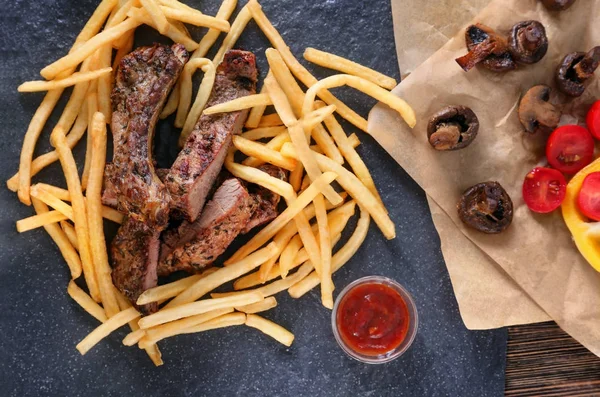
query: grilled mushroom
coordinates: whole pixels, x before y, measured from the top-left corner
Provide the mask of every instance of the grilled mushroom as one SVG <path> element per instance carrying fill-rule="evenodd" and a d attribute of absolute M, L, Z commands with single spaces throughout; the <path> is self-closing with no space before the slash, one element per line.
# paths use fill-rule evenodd
<path fill-rule="evenodd" d="M 473 186 L 464 192 L 457 206 L 460 219 L 469 226 L 484 233 L 490 234 L 494 234 L 502 232 L 511 224 L 513 216 L 513 205 L 509 196 L 503 187 L 497 182 L 484 182 Z"/>
<path fill-rule="evenodd" d="M 520 22 L 513 26 L 509 39 L 509 50 L 515 60 L 520 63 L 527 64 L 531 64 L 539 62 L 546 54 L 548 47 L 548 40 L 544 26 L 538 21 L 531 20 Z"/>
<path fill-rule="evenodd" d="M 581 96 L 585 90 L 584 82 L 591 77 L 600 64 L 600 46 L 596 46 L 587 53 L 579 52 L 574 52 L 566 55 L 563 59 L 557 70 L 556 77 L 556 81 L 559 89 L 564 93 L 570 96 L 577 97 Z"/>
<path fill-rule="evenodd" d="M 528 133 L 538 133 L 536 132 L 548 133 L 552 132 L 558 125 L 561 117 L 561 111 L 555 106 L 549 102 L 551 88 L 545 85 L 538 85 L 529 89 L 522 98 L 519 106 L 518 113 L 520 122 Z"/>
<path fill-rule="evenodd" d="M 575 0 L 541 0 L 544 6 L 548 9 L 554 11 L 560 11 L 568 9 L 568 8 L 574 4 Z"/>
<path fill-rule="evenodd" d="M 469 108 L 464 106 L 449 106 L 439 111 L 432 116 L 428 124 L 427 133 L 429 142 L 434 149 L 442 151 L 462 149 L 467 146 L 474 140 L 477 135 L 479 127 L 479 122 L 477 117 L 473 111 Z"/>
<path fill-rule="evenodd" d="M 465 71 L 468 71 L 480 63 L 486 68 L 495 72 L 503 72 L 515 69 L 516 65 L 509 50 L 507 40 L 503 37 L 499 35 L 488 26 L 481 24 L 476 24 L 468 27 L 465 34 L 468 51 L 470 52 L 466 55 L 455 60 Z"/>

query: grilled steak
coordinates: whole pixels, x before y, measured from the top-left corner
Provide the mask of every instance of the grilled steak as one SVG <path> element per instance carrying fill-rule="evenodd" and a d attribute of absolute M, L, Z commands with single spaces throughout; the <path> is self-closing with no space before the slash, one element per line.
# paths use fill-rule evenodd
<path fill-rule="evenodd" d="M 274 219 L 278 216 L 278 212 L 277 207 L 281 197 L 277 194 L 263 187 L 253 184 L 251 184 L 247 187 L 251 197 L 255 203 L 254 210 L 247 224 L 241 233 L 245 234 L 255 227 L 262 225 Z M 285 181 L 287 178 L 285 171 L 279 167 L 269 164 L 265 164 L 257 168 L 272 176 Z"/>
<path fill-rule="evenodd" d="M 200 217 L 193 224 L 185 221 L 176 229 L 164 233 L 158 268 L 158 274 L 163 276 L 179 270 L 190 272 L 198 272 L 212 264 L 216 258 L 224 252 L 238 234 L 243 230 L 251 216 L 254 206 L 254 202 L 241 182 L 235 178 L 227 180 L 218 188 L 213 197 L 205 207 Z"/>
<path fill-rule="evenodd" d="M 156 174 L 152 158 L 153 139 L 156 121 L 170 90 L 179 76 L 189 56 L 182 45 L 176 44 L 171 47 L 160 45 L 139 48 L 123 58 L 117 72 L 115 86 L 111 95 L 113 111 L 112 128 L 114 143 L 114 153 L 111 180 L 117 201 L 117 208 L 127 214 L 127 219 L 121 227 L 111 245 L 113 271 L 112 276 L 114 284 L 134 304 L 141 293 L 157 284 L 157 264 L 160 245 L 159 238 L 161 231 L 168 225 L 170 196 L 167 190 Z M 139 309 L 147 315 L 157 310 L 157 304 L 149 304 Z"/>
<path fill-rule="evenodd" d="M 196 220 L 202 209 L 212 186 L 223 164 L 226 154 L 230 147 L 232 135 L 240 132 L 247 116 L 247 111 L 235 112 L 201 116 L 166 178 L 165 183 L 171 195 L 172 201 L 171 208 L 178 212 L 191 222 Z M 213 89 L 207 105 L 211 106 L 255 93 L 256 89 L 257 72 L 254 53 L 237 50 L 230 50 L 225 55 L 223 62 L 219 65 Z"/>
<path fill-rule="evenodd" d="M 132 217 L 128 217 L 119 230 L 111 245 L 111 254 L 114 266 L 112 272 L 112 279 L 115 286 L 134 304 L 142 292 L 157 285 L 157 266 L 160 244 L 159 237 L 160 233 Z M 151 303 L 137 308 L 144 314 L 154 313 L 158 307 L 156 303 Z"/>
<path fill-rule="evenodd" d="M 114 184 L 113 179 L 114 171 L 115 169 L 112 163 L 107 163 L 105 166 L 104 172 L 102 196 L 102 204 L 116 209 L 118 204 L 118 198 L 119 192 Z M 159 180 L 164 181 L 170 169 L 159 168 L 154 170 Z"/>
<path fill-rule="evenodd" d="M 155 125 L 166 98 L 181 72 L 189 56 L 182 45 L 176 44 L 171 47 L 160 45 L 139 48 L 123 58 L 119 66 L 112 95 L 113 116 L 111 125 L 114 138 L 113 183 L 118 192 L 118 209 L 126 213 L 131 217 L 141 222 L 145 222 L 149 227 L 163 229 L 168 223 L 170 197 L 168 191 L 156 175 L 152 159 L 152 151 Z"/>

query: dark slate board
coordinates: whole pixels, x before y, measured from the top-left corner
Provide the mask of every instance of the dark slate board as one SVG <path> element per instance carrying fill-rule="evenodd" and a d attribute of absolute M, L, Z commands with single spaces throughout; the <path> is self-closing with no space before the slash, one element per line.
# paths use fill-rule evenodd
<path fill-rule="evenodd" d="M 394 278 L 407 287 L 416 300 L 422 322 L 415 343 L 405 356 L 389 364 L 373 367 L 346 358 L 334 341 L 330 327 L 330 312 L 321 306 L 315 291 L 296 301 L 284 294 L 278 295 L 279 307 L 265 315 L 296 333 L 295 343 L 289 350 L 254 330 L 241 327 L 176 338 L 161 344 L 165 366 L 155 369 L 141 350 L 120 345 L 126 330 L 121 330 L 83 357 L 73 347 L 98 324 L 67 297 L 68 271 L 59 253 L 42 229 L 18 236 L 13 221 L 33 214 L 31 209 L 19 204 L 14 194 L 4 188 L 0 189 L 0 358 L 0 394 L 13 396 L 64 395 L 261 395 L 332 396 L 358 395 L 383 396 L 499 396 L 503 395 L 506 339 L 506 331 L 472 332 L 464 329 L 423 192 L 411 179 L 368 135 L 360 133 L 361 151 L 397 226 L 397 239 L 387 242 L 374 225 L 359 253 L 335 277 L 337 292 L 357 277 L 376 274 Z M 0 180 L 4 181 L 16 171 L 24 131 L 43 95 L 39 94 L 18 95 L 16 88 L 21 81 L 39 78 L 38 71 L 45 65 L 65 53 L 98 1 L 86 0 L 3 1 L 0 22 L 1 79 L 0 112 L 3 138 L 0 142 L 3 164 L 0 170 Z M 263 0 L 263 7 L 298 56 L 309 45 L 349 57 L 398 78 L 390 8 L 388 0 L 365 2 L 361 0 Z M 262 53 L 269 45 L 252 22 L 238 46 Z M 351 106 L 365 116 L 374 102 L 361 95 L 342 90 L 338 92 Z M 55 165 L 38 177 L 64 186 Z M 161 141 L 169 141 L 175 135 L 167 122 L 159 126 Z M 206 1 L 200 9 L 214 16 L 217 1 Z M 138 32 L 139 43 L 155 40 L 147 28 Z M 38 147 L 38 154 L 48 150 L 47 130 Z M 320 78 L 332 72 L 311 67 Z M 80 144 L 75 151 L 81 156 L 85 144 Z M 260 65 L 264 74 L 265 62 L 262 56 Z"/>

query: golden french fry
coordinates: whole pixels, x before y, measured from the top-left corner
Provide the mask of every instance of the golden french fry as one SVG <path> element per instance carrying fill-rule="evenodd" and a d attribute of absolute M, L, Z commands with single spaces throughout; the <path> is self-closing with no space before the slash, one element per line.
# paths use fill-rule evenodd
<path fill-rule="evenodd" d="M 339 176 L 337 182 L 363 207 L 370 213 L 374 220 L 386 238 L 391 239 L 395 238 L 395 226 L 389 217 L 385 208 L 376 198 L 360 181 L 356 176 L 334 161 L 322 155 L 315 153 L 319 167 L 325 170 L 338 173 Z M 282 152 L 285 156 L 292 157 L 296 156 L 293 146 L 289 144 L 283 144 Z"/>
<path fill-rule="evenodd" d="M 104 338 L 117 329 L 140 316 L 140 313 L 134 308 L 132 307 L 122 311 L 107 320 L 84 338 L 76 347 L 79 352 L 83 355 L 85 354 L 94 346 Z"/>
<path fill-rule="evenodd" d="M 360 145 L 361 142 L 360 141 L 358 137 L 355 133 L 353 133 L 349 136 L 348 137 L 348 143 L 353 147 L 351 148 L 355 148 Z"/>
<path fill-rule="evenodd" d="M 257 127 L 258 128 L 272 127 L 281 126 L 283 125 L 283 122 L 277 113 L 272 113 L 274 114 L 263 115 Z"/>
<path fill-rule="evenodd" d="M 149 328 L 172 321 L 219 309 L 227 308 L 255 303 L 265 298 L 259 292 L 249 292 L 232 297 L 228 297 L 216 299 L 208 299 L 192 302 L 169 308 L 164 308 L 158 312 L 140 319 L 138 325 L 143 329 Z"/>
<path fill-rule="evenodd" d="M 314 198 L 318 194 L 322 192 L 324 185 L 328 186 L 338 176 L 334 173 L 328 172 L 323 174 L 316 180 L 295 200 L 288 203 L 288 207 L 274 220 L 265 227 L 259 232 L 247 243 L 234 254 L 228 261 L 230 263 L 242 259 L 263 245 L 280 230 L 291 220 L 295 218 Z"/>
<path fill-rule="evenodd" d="M 312 48 L 308 47 L 304 53 L 304 58 L 308 61 L 323 67 L 339 71 L 346 74 L 357 76 L 372 82 L 388 90 L 392 90 L 397 84 L 396 80 L 374 70 L 339 56 Z"/>
<path fill-rule="evenodd" d="M 58 156 L 56 151 L 50 151 L 29 162 L 27 167 L 30 176 L 27 180 L 26 186 L 30 184 L 30 178 L 49 165 L 58 160 Z M 86 130 L 87 124 L 87 106 L 85 103 L 82 107 L 84 116 L 80 113 L 72 129 L 67 137 L 68 146 L 72 149 L 81 138 Z M 7 181 L 7 186 L 11 191 L 16 192 L 19 188 L 19 171 Z M 23 154 L 26 150 L 24 141 L 24 147 L 21 153 Z M 29 197 L 29 186 L 27 189 L 27 197 Z"/>
<path fill-rule="evenodd" d="M 69 191 L 72 203 L 75 224 L 78 240 L 79 253 L 81 257 L 82 267 L 86 282 L 92 298 L 97 302 L 101 301 L 99 289 L 89 246 L 89 232 L 85 205 L 76 165 L 71 150 L 68 148 L 64 132 L 60 129 L 55 128 L 51 136 L 51 142 L 58 153 Z"/>
<path fill-rule="evenodd" d="M 160 119 L 164 119 L 168 117 L 172 114 L 176 112 L 178 108 L 180 97 L 181 84 L 179 80 L 178 80 L 173 89 L 169 97 L 165 106 L 159 116 Z"/>
<path fill-rule="evenodd" d="M 272 104 L 274 105 L 277 112 L 284 124 L 289 128 L 293 124 L 298 122 L 291 105 L 282 89 L 273 74 L 266 76 L 264 83 L 267 95 L 271 98 Z"/>
<path fill-rule="evenodd" d="M 49 184 L 43 183 L 37 183 L 35 186 L 49 193 L 54 196 L 60 200 L 66 201 L 70 201 L 70 197 L 69 193 L 67 189 L 60 188 Z"/>
<path fill-rule="evenodd" d="M 248 6 L 244 6 L 240 11 L 231 25 L 230 29 L 227 35 L 224 39 L 222 44 L 214 58 L 212 62 L 216 65 L 221 63 L 225 54 L 228 50 L 232 49 L 235 44 L 244 30 L 248 23 L 252 18 L 250 11 L 248 10 Z"/>
<path fill-rule="evenodd" d="M 272 139 L 264 145 L 265 150 L 269 151 L 271 154 L 270 150 L 279 151 L 285 142 L 291 142 L 291 137 L 290 139 L 288 132 L 283 132 L 285 133 L 280 134 Z M 242 162 L 242 164 L 247 166 L 254 167 L 258 167 L 268 161 L 265 157 L 265 151 L 259 158 L 255 157 L 249 157 Z M 282 156 L 278 155 L 275 156 L 278 160 L 287 162 L 290 160 Z M 260 148 L 258 146 L 254 146 L 255 150 Z M 241 139 L 246 139 L 242 135 Z M 293 163 L 297 165 L 297 161 Z M 237 149 L 243 152 L 243 150 Z"/>
<path fill-rule="evenodd" d="M 305 96 L 303 107 L 303 114 L 308 114 L 313 108 L 316 95 L 321 91 L 330 88 L 340 87 L 346 85 L 354 88 L 370 96 L 387 105 L 398 112 L 411 129 L 416 125 L 416 116 L 413 109 L 402 99 L 388 91 L 369 81 L 359 77 L 355 76 L 341 74 L 327 77 L 310 87 Z"/>
<path fill-rule="evenodd" d="M 245 324 L 250 327 L 255 328 L 259 330 L 265 334 L 271 337 L 284 345 L 289 347 L 293 343 L 294 335 L 290 332 L 284 328 L 277 324 L 264 318 L 254 314 L 248 314 L 246 320 Z"/>
<path fill-rule="evenodd" d="M 166 17 L 196 26 L 212 28 L 224 32 L 229 32 L 230 28 L 228 21 L 205 15 L 198 11 L 187 10 L 170 8 L 170 7 L 161 6 L 160 9 Z"/>
<path fill-rule="evenodd" d="M 66 221 L 61 221 L 60 224 L 61 228 L 69 240 L 71 244 L 75 250 L 78 250 L 77 236 L 75 231 L 75 227 L 65 220 Z"/>
<path fill-rule="evenodd" d="M 180 334 L 185 330 L 207 322 L 224 315 L 233 312 L 234 308 L 224 308 L 215 310 L 189 317 L 163 324 L 144 330 L 146 340 L 139 346 L 142 347 L 154 344 L 163 339 Z"/>
<path fill-rule="evenodd" d="M 296 256 L 302 247 L 302 241 L 299 235 L 297 235 L 293 238 L 292 238 L 282 252 L 279 261 L 279 265 L 280 273 L 281 277 L 285 279 L 289 271 L 293 267 L 292 265 L 295 261 Z"/>
<path fill-rule="evenodd" d="M 90 166 L 91 162 L 92 140 L 90 139 L 92 127 L 92 122 L 94 114 L 98 111 L 98 103 L 97 82 L 93 82 L 90 86 L 88 94 L 86 99 L 87 103 L 88 113 L 88 139 L 86 139 L 86 151 L 83 171 L 82 173 L 81 182 L 82 190 L 86 190 L 89 176 Z"/>
<path fill-rule="evenodd" d="M 98 305 L 95 301 L 80 288 L 77 285 L 72 279 L 68 285 L 67 291 L 69 295 L 74 300 L 88 313 L 99 321 L 103 323 L 107 321 L 107 317 L 102 307 Z"/>
<path fill-rule="evenodd" d="M 364 241 L 368 232 L 370 221 L 369 213 L 361 207 L 361 214 L 355 230 L 353 234 L 348 241 L 332 258 L 332 272 L 339 270 L 356 252 L 360 247 Z M 320 277 L 314 272 L 287 290 L 292 298 L 298 298 L 315 287 L 320 284 Z"/>
<path fill-rule="evenodd" d="M 304 168 L 301 162 L 299 162 L 296 167 L 290 174 L 289 178 L 289 182 L 295 192 L 300 192 L 300 190 L 304 190 L 305 189 L 301 189 L 301 185 L 303 178 L 304 172 Z"/>
<path fill-rule="evenodd" d="M 182 279 L 146 290 L 138 299 L 138 304 L 141 305 L 148 303 L 162 301 L 176 296 L 191 286 L 199 280 L 219 270 L 219 268 L 212 267 L 206 270 L 203 273 L 186 277 Z"/>
<path fill-rule="evenodd" d="M 118 49 L 114 60 L 112 65 L 114 73 L 116 74 L 119 66 L 124 56 L 131 52 L 133 47 L 134 35 L 134 31 L 129 31 L 131 32 L 126 33 L 121 37 L 122 43 L 119 43 Z"/>
<path fill-rule="evenodd" d="M 200 107 L 203 109 L 210 95 L 215 76 L 215 68 L 211 61 L 205 58 L 196 58 L 187 62 L 180 77 L 180 96 L 175 123 L 176 128 L 182 128 L 186 120 L 191 103 L 192 93 L 192 77 L 195 71 L 200 68 L 205 72 L 205 78 L 209 77 L 201 94 L 202 84 L 196 100 L 200 99 L 202 101 Z M 190 128 L 190 132 L 197 120 L 193 120 Z M 211 76 L 206 76 L 206 73 L 210 70 L 212 70 Z M 201 113 L 197 113 L 199 118 Z"/>
<path fill-rule="evenodd" d="M 264 162 L 270 163 L 272 164 L 288 170 L 293 170 L 296 165 L 296 161 L 285 157 L 279 152 L 264 145 L 263 144 L 248 140 L 238 135 L 233 135 L 233 143 L 236 148 L 248 156 L 256 158 Z"/>
<path fill-rule="evenodd" d="M 314 201 L 318 227 L 319 231 L 319 245 L 321 253 L 321 269 L 314 268 L 321 280 L 321 290 L 322 302 L 325 307 L 332 309 L 333 307 L 333 291 L 334 287 L 331 276 L 332 272 L 331 269 L 332 251 L 330 231 L 330 227 L 323 197 L 324 196 L 318 195 Z"/>
<path fill-rule="evenodd" d="M 106 243 L 104 235 L 102 212 L 102 189 L 104 169 L 106 164 L 107 134 L 105 116 L 98 111 L 93 117 L 90 140 L 92 141 L 91 159 L 88 186 L 86 192 L 86 204 L 89 233 L 89 244 L 104 310 L 109 318 L 113 316 L 119 312 L 119 307 L 114 292 L 111 276 L 111 268 L 109 264 Z"/>
<path fill-rule="evenodd" d="M 102 214 L 103 218 L 104 218 L 118 224 L 122 224 L 123 223 L 124 215 L 120 212 L 112 208 L 106 206 L 102 206 Z"/>
<path fill-rule="evenodd" d="M 243 312 L 247 314 L 252 314 L 269 310 L 277 306 L 277 302 L 275 297 L 271 296 L 272 297 L 268 297 L 261 301 L 253 304 L 237 307 L 236 306 L 235 310 Z"/>
<path fill-rule="evenodd" d="M 283 197 L 290 197 L 294 195 L 291 185 L 286 182 L 272 176 L 267 173 L 256 168 L 250 167 L 240 164 L 234 163 L 233 158 L 233 153 L 231 150 L 226 157 L 225 164 L 226 169 L 233 175 L 248 182 L 260 185 L 261 186 L 278 194 Z"/>
<path fill-rule="evenodd" d="M 224 283 L 231 281 L 251 271 L 267 260 L 277 252 L 277 246 L 273 243 L 269 243 L 265 248 L 261 249 L 239 261 L 226 267 L 222 268 L 215 272 L 196 282 L 181 293 L 165 306 L 165 309 L 172 308 L 195 301 Z"/>
<path fill-rule="evenodd" d="M 86 42 L 96 35 L 97 35 L 100 30 L 105 23 L 108 17 L 117 4 L 119 0 L 102 0 L 86 24 L 77 37 L 74 47 Z"/>
<path fill-rule="evenodd" d="M 167 33 L 168 28 L 169 24 L 165 15 L 156 0 L 139 0 L 142 5 L 152 19 L 154 25 L 159 32 L 164 35 Z"/>
<path fill-rule="evenodd" d="M 199 325 L 185 329 L 182 333 L 188 334 L 192 333 L 203 332 L 209 330 L 244 324 L 246 320 L 246 315 L 243 313 L 230 313 L 214 319 Z"/>
<path fill-rule="evenodd" d="M 68 219 L 66 216 L 58 211 L 49 211 L 43 213 L 26 218 L 20 220 L 16 222 L 16 228 L 19 233 L 21 233 L 41 227 L 49 225 Z"/>
<path fill-rule="evenodd" d="M 293 74 L 305 85 L 310 87 L 319 81 L 303 66 L 299 63 L 290 50 L 279 33 L 273 26 L 264 13 L 258 3 L 249 1 L 248 6 L 256 23 L 267 37 L 275 49 L 277 49 Z M 319 92 L 319 96 L 329 105 L 335 105 L 338 113 L 344 118 L 362 130 L 367 132 L 367 120 L 360 116 L 328 91 L 324 90 Z"/>
<path fill-rule="evenodd" d="M 273 138 L 278 136 L 284 133 L 288 129 L 284 126 L 278 126 L 276 127 L 271 127 L 255 128 L 247 131 L 241 134 L 243 138 L 254 141 L 267 138 Z"/>
<path fill-rule="evenodd" d="M 113 11 L 106 24 L 106 27 L 112 27 L 117 25 L 125 20 L 127 16 L 127 13 L 131 8 L 134 4 L 134 0 L 129 0 L 125 1 L 119 0 L 119 4 L 118 8 L 113 9 Z M 120 48 L 119 46 L 115 48 Z M 135 0 L 136 2 L 139 0 Z"/>
<path fill-rule="evenodd" d="M 49 193 L 38 185 L 34 185 L 31 190 L 31 196 L 36 198 L 41 201 L 65 215 L 66 217 L 72 221 L 74 221 L 74 215 L 72 207 L 67 204 L 53 195 Z"/>
<path fill-rule="evenodd" d="M 41 74 L 44 78 L 50 80 L 54 78 L 60 73 L 65 70 L 75 67 L 85 59 L 91 55 L 99 48 L 106 44 L 110 43 L 125 33 L 139 26 L 142 22 L 135 19 L 128 19 L 113 27 L 103 31 L 87 41 L 76 50 L 42 69 Z"/>
<path fill-rule="evenodd" d="M 68 77 L 63 79 L 57 79 L 49 81 L 31 81 L 23 83 L 18 87 L 18 92 L 34 92 L 61 89 L 86 81 L 94 80 L 104 75 L 110 74 L 112 71 L 112 67 L 108 67 L 102 69 L 84 72 L 77 72 L 72 74 Z"/>
<path fill-rule="evenodd" d="M 252 108 L 256 106 L 259 106 L 263 105 L 267 106 L 272 104 L 270 97 L 266 94 L 255 94 L 234 99 L 230 101 L 212 106 L 208 108 L 204 109 L 203 114 L 208 115 L 222 113 L 233 112 Z"/>
<path fill-rule="evenodd" d="M 122 343 L 126 346 L 132 346 L 138 343 L 146 334 L 145 330 L 139 329 L 135 331 L 133 331 L 130 333 L 124 338 Z"/>
<path fill-rule="evenodd" d="M 188 115 L 184 119 L 183 115 L 183 127 L 179 141 L 179 146 L 184 146 L 195 125 L 200 117 L 204 108 L 210 97 L 216 76 L 216 70 L 214 64 L 207 59 L 203 58 L 195 58 L 187 63 L 194 65 L 198 59 L 200 66 L 204 72 L 204 76 L 198 91 L 193 105 L 189 113 L 187 111 L 192 94 L 192 89 L 191 73 L 188 80 L 182 80 L 180 91 L 180 99 L 177 117 L 179 118 L 179 109 L 186 108 L 184 114 Z"/>
<path fill-rule="evenodd" d="M 183 32 L 178 29 L 167 21 L 166 31 L 162 34 L 168 37 L 175 42 L 185 46 L 186 50 L 191 51 L 195 50 L 198 46 L 196 42 L 190 38 Z M 142 23 L 151 27 L 159 31 L 158 27 L 147 10 L 147 9 L 132 7 L 128 13 L 129 19 L 125 21 L 132 20 L 136 21 L 140 24 Z"/>
<path fill-rule="evenodd" d="M 110 73 L 101 76 L 98 80 L 97 92 L 98 106 L 99 111 L 104 114 L 106 123 L 110 125 L 112 114 L 111 99 L 113 75 Z M 109 45 L 105 45 L 99 50 L 99 63 L 101 67 L 111 67 L 112 51 L 112 47 Z"/>
<path fill-rule="evenodd" d="M 74 279 L 79 278 L 82 272 L 82 267 L 79 255 L 70 242 L 67 236 L 57 224 L 47 224 L 43 226 L 50 236 L 57 245 L 67 264 L 70 270 L 71 276 Z M 47 206 L 37 199 L 33 199 L 32 201 L 37 214 L 41 216 L 46 214 L 49 210 Z"/>
<path fill-rule="evenodd" d="M 263 105 L 252 108 L 248 115 L 245 125 L 246 128 L 251 129 L 256 128 L 260 122 L 261 119 L 265 111 L 267 106 Z M 267 93 L 265 85 L 263 83 L 260 93 L 263 94 Z M 270 69 L 266 77 L 270 77 L 272 73 Z"/>
<path fill-rule="evenodd" d="M 198 48 L 194 52 L 191 57 L 191 59 L 205 57 L 217 39 L 221 32 L 216 29 L 209 29 L 205 35 L 200 42 Z M 235 9 L 237 5 L 237 0 L 223 0 L 215 18 L 227 21 L 231 16 Z"/>

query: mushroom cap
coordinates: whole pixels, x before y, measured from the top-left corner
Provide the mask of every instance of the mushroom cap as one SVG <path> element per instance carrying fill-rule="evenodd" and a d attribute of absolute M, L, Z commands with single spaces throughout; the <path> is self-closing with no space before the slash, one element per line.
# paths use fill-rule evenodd
<path fill-rule="evenodd" d="M 487 40 L 491 40 L 495 44 L 494 49 L 491 54 L 480 63 L 487 69 L 494 72 L 504 72 L 516 69 L 516 65 L 511 54 L 510 53 L 506 39 L 497 34 L 494 30 L 487 26 L 480 23 L 467 27 L 465 34 L 466 45 L 469 51 L 471 51 L 478 45 Z"/>
<path fill-rule="evenodd" d="M 448 106 L 438 111 L 430 118 L 427 129 L 428 142 L 437 150 L 445 151 L 446 150 L 457 150 L 467 147 L 476 138 L 479 128 L 479 121 L 476 115 L 470 108 L 459 105 L 454 106 Z"/>
<path fill-rule="evenodd" d="M 517 62 L 525 64 L 531 64 L 539 62 L 546 54 L 548 49 L 548 40 L 545 28 L 540 22 L 533 20 L 519 22 L 513 26 L 509 39 L 509 49 L 513 57 Z"/>
<path fill-rule="evenodd" d="M 560 11 L 565 10 L 572 6 L 576 0 L 541 0 L 544 6 L 548 9 L 554 11 Z"/>
<path fill-rule="evenodd" d="M 550 133 L 558 126 L 561 116 L 561 111 L 549 102 L 551 92 L 551 88 L 545 85 L 538 85 L 529 89 L 522 98 L 519 106 L 518 113 L 520 122 L 528 133 Z"/>
<path fill-rule="evenodd" d="M 556 73 L 555 78 L 558 88 L 567 95 L 574 97 L 578 97 L 582 95 L 585 90 L 585 87 L 582 80 L 578 78 L 573 69 L 575 65 L 584 58 L 586 54 L 583 52 L 574 52 L 566 55 L 561 62 Z"/>
<path fill-rule="evenodd" d="M 491 181 L 477 184 L 471 187 L 464 192 L 459 201 L 457 207 L 459 218 L 467 225 L 479 231 L 489 234 L 496 234 L 501 232 L 508 228 L 512 221 L 513 215 L 513 204 L 511 198 L 502 186 L 498 182 Z"/>

